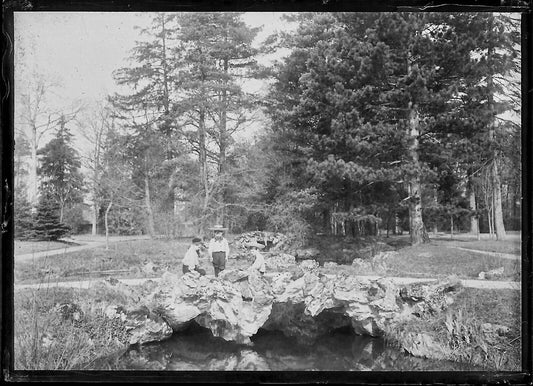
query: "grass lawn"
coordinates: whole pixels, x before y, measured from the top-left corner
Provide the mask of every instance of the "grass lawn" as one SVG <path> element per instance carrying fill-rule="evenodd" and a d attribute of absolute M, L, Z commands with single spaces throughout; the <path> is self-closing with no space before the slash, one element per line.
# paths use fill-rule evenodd
<path fill-rule="evenodd" d="M 439 277 L 451 275 L 456 275 L 460 278 L 465 279 L 473 279 L 477 278 L 479 273 L 504 267 L 504 273 L 501 279 L 520 281 L 521 263 L 519 260 L 513 260 L 487 255 L 456 249 L 444 247 L 442 241 L 432 241 L 428 244 L 406 247 L 398 250 L 398 255 L 392 258 L 387 261 L 387 274 L 393 276 L 432 276 Z"/>
<path fill-rule="evenodd" d="M 24 241 L 14 240 L 14 254 L 17 255 L 29 254 L 38 252 L 54 250 L 59 249 L 63 249 L 68 247 L 78 245 L 71 243 L 56 241 Z"/>
<path fill-rule="evenodd" d="M 431 241 L 446 246 L 454 246 L 471 249 L 491 252 L 520 255 L 521 251 L 521 241 L 518 239 L 505 240 L 501 241 L 493 240 L 474 240 L 456 239 L 458 238 L 450 239 L 440 238 Z"/>
<path fill-rule="evenodd" d="M 36 259 L 32 261 L 15 262 L 15 281 L 18 285 L 22 283 L 75 280 L 87 280 L 110 275 L 119 278 L 159 277 L 164 271 L 181 272 L 181 261 L 189 245 L 188 240 L 173 240 L 157 239 L 128 241 L 111 244 L 109 251 L 101 247 Z M 432 240 L 429 244 L 399 247 L 398 254 L 387 260 L 385 269 L 374 270 L 369 267 L 363 270 L 344 265 L 344 270 L 360 275 L 382 275 L 406 277 L 444 277 L 454 274 L 463 279 L 476 279 L 480 272 L 504 267 L 504 273 L 500 280 L 520 280 L 520 262 L 452 248 L 445 248 L 446 242 L 439 240 Z M 226 269 L 241 268 L 251 263 L 245 260 L 228 259 Z M 199 259 L 207 274 L 214 274 L 212 265 L 206 257 Z M 146 265 L 148 263 L 153 264 L 153 269 Z"/>
<path fill-rule="evenodd" d="M 100 247 L 46 257 L 29 261 L 15 262 L 15 283 L 22 283 L 36 281 L 75 280 L 93 278 L 99 276 L 104 276 L 107 271 L 114 276 L 133 278 L 158 276 L 157 270 L 164 269 L 173 271 L 179 268 L 181 271 L 181 260 L 189 245 L 186 241 L 155 240 L 136 240 L 111 244 L 108 251 L 104 247 Z M 148 261 L 154 265 L 155 270 L 146 272 L 141 269 Z"/>

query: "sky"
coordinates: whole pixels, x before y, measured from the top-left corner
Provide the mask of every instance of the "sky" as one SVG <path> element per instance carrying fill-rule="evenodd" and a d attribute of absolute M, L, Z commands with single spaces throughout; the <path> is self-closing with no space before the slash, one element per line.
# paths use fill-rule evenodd
<path fill-rule="evenodd" d="M 25 76 L 25 66 L 34 67 L 40 72 L 54 77 L 63 85 L 62 90 L 65 96 L 72 99 L 99 100 L 117 89 L 112 76 L 113 71 L 128 64 L 127 58 L 136 41 L 140 39 L 134 26 L 147 26 L 151 18 L 149 13 L 107 12 L 16 12 L 15 17 L 15 83 Z M 262 31 L 257 35 L 257 43 L 278 29 L 283 29 L 284 25 L 280 18 L 280 13 L 265 12 L 261 13 L 245 13 L 244 21 L 251 26 L 262 26 Z"/>
<path fill-rule="evenodd" d="M 60 86 L 53 89 L 48 98 L 50 110 L 62 110 L 71 111 L 77 106 L 83 105 L 87 113 L 99 102 L 103 104 L 107 96 L 120 91 L 113 78 L 113 71 L 128 66 L 130 53 L 136 41 L 143 39 L 135 27 L 148 27 L 154 14 L 133 12 L 14 12 L 15 52 L 15 127 L 25 127 L 17 114 L 17 109 L 21 107 L 19 96 L 26 92 L 35 81 L 34 73 L 43 74 L 45 78 Z M 243 15 L 244 22 L 253 27 L 262 27 L 257 35 L 253 45 L 259 45 L 266 37 L 279 30 L 285 30 L 290 27 L 281 20 L 282 13 L 270 12 L 250 12 Z M 256 117 L 237 137 L 246 140 L 250 139 L 261 130 L 263 115 L 257 112 Z M 75 147 L 83 153 L 89 149 L 89 145 L 76 127 L 71 127 Z M 258 81 L 251 81 L 247 86 L 248 92 L 256 92 L 265 86 Z M 51 133 L 47 133 L 40 141 L 39 148 L 50 139 Z M 44 114 L 42 119 L 48 118 Z"/>

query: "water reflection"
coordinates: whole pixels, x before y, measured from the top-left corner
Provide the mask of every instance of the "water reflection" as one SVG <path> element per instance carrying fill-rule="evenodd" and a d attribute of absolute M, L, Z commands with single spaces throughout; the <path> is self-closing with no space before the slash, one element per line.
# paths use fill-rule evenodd
<path fill-rule="evenodd" d="M 431 360 L 413 357 L 388 346 L 380 339 L 355 335 L 348 331 L 337 331 L 322 337 L 312 345 L 301 345 L 294 339 L 286 337 L 281 333 L 260 330 L 252 340 L 254 345 L 248 346 L 238 345 L 212 336 L 209 330 L 198 327 L 194 327 L 165 341 L 130 350 L 120 358 L 120 367 L 124 369 L 141 370 L 164 370 L 185 371 L 189 370 L 208 371 L 216 370 L 237 371 L 285 371 L 289 370 L 358 371 L 445 371 L 478 370 L 471 366 L 452 362 Z"/>

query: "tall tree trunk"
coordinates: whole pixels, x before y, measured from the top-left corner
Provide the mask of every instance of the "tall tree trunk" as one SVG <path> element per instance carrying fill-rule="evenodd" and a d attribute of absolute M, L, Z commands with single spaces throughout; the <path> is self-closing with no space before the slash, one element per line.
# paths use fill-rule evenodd
<path fill-rule="evenodd" d="M 223 69 L 225 78 L 224 81 L 224 85 L 221 91 L 220 119 L 219 122 L 219 161 L 218 170 L 219 180 L 221 184 L 218 199 L 220 207 L 218 214 L 218 223 L 223 224 L 225 215 L 225 211 L 226 185 L 224 173 L 226 173 L 226 157 L 228 137 L 227 130 L 227 79 L 229 66 L 229 62 L 228 58 L 223 58 Z M 225 41 L 227 44 L 227 29 L 226 31 Z"/>
<path fill-rule="evenodd" d="M 155 228 L 153 212 L 151 204 L 150 190 L 149 185 L 149 181 L 148 176 L 145 176 L 144 180 L 145 188 L 145 206 L 148 217 L 148 231 L 151 237 L 155 237 Z"/>
<path fill-rule="evenodd" d="M 497 161 L 498 159 L 498 153 L 496 149 L 493 150 L 492 175 L 491 183 L 492 182 L 493 207 L 494 219 L 494 228 L 497 240 L 505 240 L 506 234 L 503 219 L 502 201 L 501 194 L 501 184 Z M 492 145 L 495 141 L 496 119 L 496 114 L 493 94 L 494 86 L 492 70 L 490 70 L 487 76 L 487 86 L 489 91 L 488 98 L 488 103 L 489 111 L 491 115 L 491 119 L 489 131 L 489 139 Z M 491 44 L 488 48 L 487 61 L 492 62 L 494 55 L 495 47 Z M 491 24 L 489 27 L 492 31 L 492 17 L 491 20 Z"/>
<path fill-rule="evenodd" d="M 202 233 L 204 230 L 205 232 L 207 211 L 209 202 L 209 188 L 207 168 L 206 134 L 205 123 L 205 110 L 201 107 L 199 118 L 199 151 L 200 173 L 200 188 L 204 193 L 204 198 L 202 210 L 200 229 Z"/>
<path fill-rule="evenodd" d="M 110 249 L 109 248 L 109 233 L 108 218 L 109 212 L 113 204 L 112 200 L 107 207 L 105 213 L 104 218 L 105 226 L 106 244 L 106 250 Z"/>
<path fill-rule="evenodd" d="M 494 224 L 496 236 L 497 240 L 504 240 L 506 237 L 506 233 L 503 218 L 502 202 L 500 177 L 497 165 L 496 158 L 493 162 L 492 173 L 494 205 Z"/>
<path fill-rule="evenodd" d="M 95 203 L 93 203 L 92 208 L 93 215 L 92 218 L 92 229 L 91 233 L 94 237 L 97 233 L 97 229 L 98 215 L 98 205 Z"/>
<path fill-rule="evenodd" d="M 35 125 L 36 124 L 32 124 L 31 139 L 30 143 L 31 149 L 31 157 L 29 171 L 28 197 L 29 202 L 33 211 L 35 211 L 38 204 L 38 185 L 37 170 L 38 166 L 37 151 L 37 129 Z"/>
<path fill-rule="evenodd" d="M 409 156 L 415 171 L 410 178 L 408 188 L 410 197 L 409 202 L 410 239 L 412 245 L 417 245 L 428 241 L 429 238 L 425 229 L 422 217 L 421 189 L 420 174 L 420 166 L 418 150 L 419 122 L 419 118 L 417 108 L 418 107 L 409 101 L 409 132 L 411 143 L 409 147 Z"/>
<path fill-rule="evenodd" d="M 470 210 L 475 211 L 477 211 L 477 205 L 475 191 L 472 182 L 470 182 L 469 185 L 469 202 Z M 470 233 L 473 234 L 477 235 L 479 238 L 479 219 L 477 215 L 477 214 L 471 216 L 470 223 Z"/>
<path fill-rule="evenodd" d="M 450 215 L 450 238 L 453 238 L 454 230 L 454 226 L 453 215 Z"/>
<path fill-rule="evenodd" d="M 493 226 L 493 207 L 492 202 L 489 207 L 487 209 L 487 215 L 489 231 L 489 238 L 492 239 L 494 231 Z"/>
<path fill-rule="evenodd" d="M 64 211 L 64 207 L 66 205 L 62 202 L 60 202 L 60 215 L 59 222 L 62 223 L 63 223 Z"/>
<path fill-rule="evenodd" d="M 171 139 L 172 135 L 171 130 L 170 111 L 169 80 L 169 73 L 168 62 L 166 53 L 166 33 L 167 31 L 165 22 L 165 14 L 161 14 L 161 32 L 162 54 L 161 60 L 162 64 L 163 78 L 163 99 L 162 101 L 165 114 L 163 125 L 163 130 L 167 140 L 166 143 L 166 159 L 171 160 L 173 155 L 172 154 L 172 144 Z"/>

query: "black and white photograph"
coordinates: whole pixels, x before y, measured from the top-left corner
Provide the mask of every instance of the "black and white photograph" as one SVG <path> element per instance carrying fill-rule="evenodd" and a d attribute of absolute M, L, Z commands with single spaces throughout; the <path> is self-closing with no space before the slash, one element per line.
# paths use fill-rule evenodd
<path fill-rule="evenodd" d="M 290 12 L 182 11 L 155 12 L 17 11 L 13 15 L 14 100 L 13 123 L 13 342 L 11 362 L 15 371 L 90 371 L 203 373 L 216 372 L 519 372 L 523 370 L 523 221 L 522 14 L 518 12 Z"/>

